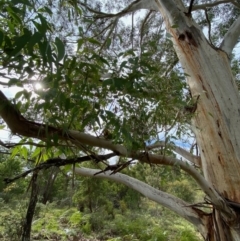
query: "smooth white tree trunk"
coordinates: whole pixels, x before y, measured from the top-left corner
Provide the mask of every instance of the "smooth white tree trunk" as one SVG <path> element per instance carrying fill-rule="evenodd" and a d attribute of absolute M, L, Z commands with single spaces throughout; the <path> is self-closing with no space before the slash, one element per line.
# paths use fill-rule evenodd
<path fill-rule="evenodd" d="M 198 146 L 200 150 L 204 177 L 226 198 L 236 201 L 240 201 L 240 189 L 235 187 L 240 186 L 240 130 L 239 126 L 240 120 L 240 98 L 231 71 L 229 64 L 229 60 L 227 56 L 223 51 L 215 49 L 207 43 L 204 37 L 195 27 L 186 28 L 192 35 L 195 46 L 186 40 L 180 40 L 177 36 L 173 34 L 175 39 L 174 44 L 181 63 L 184 70 L 189 76 L 187 79 L 193 97 L 200 96 L 195 114 L 193 118 L 193 127 L 196 135 Z"/>
<path fill-rule="evenodd" d="M 201 164 L 204 177 L 217 191 L 223 198 L 231 200 L 240 204 L 240 118 L 240 97 L 231 71 L 228 54 L 222 50 L 214 47 L 207 40 L 192 18 L 179 9 L 183 8 L 180 1 L 175 1 L 179 4 L 178 9 L 172 5 L 173 1 L 159 1 L 158 7 L 164 18 L 168 30 L 171 34 L 174 47 L 178 56 L 183 69 L 187 75 L 187 79 L 193 98 L 200 97 L 197 105 L 197 109 L 192 119 L 192 124 L 196 137 L 201 156 Z M 214 210 L 212 216 L 213 220 L 212 224 L 209 228 L 209 240 L 240 240 L 240 229 L 236 218 L 231 221 L 224 218 L 224 214 L 218 210 Z M 233 45 L 230 40 L 228 45 L 226 40 L 225 44 L 228 48 Z M 173 24 L 177 24 L 177 28 L 172 28 Z M 235 210 L 238 216 L 239 210 Z"/>

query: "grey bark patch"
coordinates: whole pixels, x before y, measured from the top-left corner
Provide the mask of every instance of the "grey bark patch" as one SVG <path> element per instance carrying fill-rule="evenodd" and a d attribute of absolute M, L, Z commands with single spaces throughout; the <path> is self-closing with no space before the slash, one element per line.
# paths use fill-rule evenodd
<path fill-rule="evenodd" d="M 190 216 L 192 217 L 188 216 L 189 220 L 191 220 L 191 223 L 195 224 L 196 227 L 197 225 L 197 227 L 202 225 L 204 224 L 200 221 L 201 220 L 197 218 Z"/>
<path fill-rule="evenodd" d="M 189 44 L 194 46 L 197 47 L 198 45 L 193 36 L 191 32 L 187 31 L 186 32 L 187 40 Z"/>
<path fill-rule="evenodd" d="M 200 30 L 193 26 L 192 26 L 190 27 L 189 28 L 191 33 L 197 46 L 195 46 L 196 48 L 199 44 L 200 46 L 200 41 L 198 40 L 202 40 L 202 36 L 200 32 Z"/>
<path fill-rule="evenodd" d="M 231 122 L 229 118 L 225 115 L 224 116 L 225 120 L 229 129 L 230 129 Z"/>

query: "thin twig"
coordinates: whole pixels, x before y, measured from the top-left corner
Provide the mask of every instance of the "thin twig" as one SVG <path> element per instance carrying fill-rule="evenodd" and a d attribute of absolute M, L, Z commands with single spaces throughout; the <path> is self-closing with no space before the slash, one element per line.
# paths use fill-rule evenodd
<path fill-rule="evenodd" d="M 24 172 L 23 173 L 12 178 L 5 178 L 4 181 L 7 184 L 11 183 L 21 178 L 23 178 L 27 176 L 29 174 L 35 171 L 38 171 L 43 169 L 47 169 L 54 166 L 58 167 L 67 165 L 72 164 L 81 163 L 87 161 L 94 160 L 97 162 L 106 160 L 112 157 L 116 156 L 116 153 L 109 153 L 111 154 L 101 155 L 90 155 L 82 157 L 70 158 L 71 159 L 54 158 L 48 159 L 46 162 L 42 163 L 35 167 Z"/>
<path fill-rule="evenodd" d="M 143 33 L 144 27 L 147 22 L 153 11 L 151 9 L 146 15 L 142 23 L 140 31 L 140 46 L 141 48 L 143 37 Z"/>
<path fill-rule="evenodd" d="M 208 17 L 207 9 L 205 9 L 205 13 L 206 19 L 208 23 L 209 28 L 208 29 L 208 36 L 210 44 L 213 45 L 211 38 L 211 23 Z"/>

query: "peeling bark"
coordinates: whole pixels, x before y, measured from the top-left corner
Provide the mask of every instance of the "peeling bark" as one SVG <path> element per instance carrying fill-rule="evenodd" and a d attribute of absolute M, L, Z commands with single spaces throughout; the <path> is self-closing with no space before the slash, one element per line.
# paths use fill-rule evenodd
<path fill-rule="evenodd" d="M 194 21 L 175 7 L 176 14 L 173 16 L 164 1 L 160 1 L 159 9 L 164 17 L 167 29 L 173 37 L 172 40 L 184 72 L 188 74 L 187 80 L 193 97 L 200 95 L 196 113 L 192 119 L 192 122 L 201 156 L 203 173 L 207 181 L 212 184 L 217 191 L 224 197 L 236 202 L 240 203 L 240 130 L 239 126 L 240 122 L 240 99 L 231 70 L 228 57 L 229 52 L 226 53 L 222 50 L 211 46 Z M 232 224 L 232 222 L 225 220 L 222 212 L 216 211 L 217 216 L 213 213 L 213 219 L 214 232 L 209 226 L 209 240 L 240 240 L 239 235 L 233 235 L 239 232 L 239 228 Z M 234 43 L 234 39 L 225 49 L 232 50 Z M 180 26 L 176 29 L 170 28 L 175 22 Z M 238 22 L 234 24 L 238 26 Z"/>
<path fill-rule="evenodd" d="M 240 201 L 240 193 L 239 189 L 233 188 L 240 185 L 240 130 L 239 126 L 240 120 L 240 98 L 231 71 L 227 54 L 220 49 L 216 49 L 210 45 L 201 31 L 197 27 L 195 22 L 175 7 L 175 11 L 178 11 L 178 15 L 174 18 L 168 16 L 169 12 L 166 13 L 167 9 L 159 5 L 161 12 L 165 19 L 168 31 L 172 34 L 174 46 L 184 71 L 190 76 L 187 79 L 193 97 L 200 95 L 196 113 L 193 118 L 193 125 L 200 150 L 204 175 L 207 180 L 225 197 L 236 201 Z M 180 27 L 176 29 L 171 28 L 174 22 L 178 22 Z"/>

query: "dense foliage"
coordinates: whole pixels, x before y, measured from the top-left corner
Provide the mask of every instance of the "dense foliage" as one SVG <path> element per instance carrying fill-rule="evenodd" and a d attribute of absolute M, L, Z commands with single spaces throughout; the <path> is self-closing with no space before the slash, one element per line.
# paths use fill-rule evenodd
<path fill-rule="evenodd" d="M 190 77 L 181 66 L 173 45 L 173 36 L 165 30 L 167 24 L 158 12 L 152 10 L 128 11 L 138 0 L 126 7 L 127 1 L 123 0 L 116 3 L 111 1 L 103 1 L 11 0 L 0 0 L 0 60 L 1 110 L 3 137 L 6 141 L 0 140 L 2 158 L 0 162 L 0 193 L 2 214 L 0 234 L 3 240 L 18 240 L 22 234 L 24 241 L 29 239 L 32 223 L 32 238 L 37 239 L 76 240 L 80 238 L 97 238 L 101 240 L 200 240 L 194 229 L 164 209 L 156 207 L 136 192 L 125 186 L 104 180 L 76 176 L 75 168 L 84 167 L 101 169 L 95 176 L 109 170 L 114 174 L 120 172 L 140 180 L 165 193 L 170 193 L 180 198 L 173 199 L 181 207 L 194 207 L 184 216 L 188 220 L 196 220 L 204 218 L 204 223 L 213 209 L 214 204 L 205 197 L 204 206 L 193 205 L 204 195 L 196 189 L 196 181 L 207 195 L 223 205 L 228 199 L 221 202 L 220 195 L 207 181 L 202 174 L 199 151 L 203 151 L 198 145 L 190 123 L 192 118 L 197 116 L 195 112 L 202 94 L 209 96 L 204 89 L 197 98 L 193 96 L 186 79 Z M 217 47 L 230 26 L 239 14 L 239 4 L 235 0 L 233 4 L 215 5 L 203 12 L 192 13 L 203 32 L 207 33 L 209 46 L 217 51 Z M 232 54 L 231 65 L 236 82 L 239 82 L 239 56 Z M 165 165 L 152 165 L 148 156 L 157 157 L 162 161 L 152 163 Z M 178 24 L 170 26 L 170 30 L 178 29 Z M 186 176 L 186 172 L 195 178 L 195 182 Z M 13 132 L 7 137 L 6 133 L 9 129 Z M 225 20 L 218 25 L 220 16 Z M 196 5 L 205 2 L 195 0 Z M 221 121 L 217 120 L 215 125 L 220 126 Z M 187 40 L 179 35 L 178 40 Z M 106 157 L 111 154 L 114 160 Z M 182 1 L 186 6 L 189 1 Z M 216 135 L 222 137 L 219 131 Z M 189 160 L 182 159 L 179 155 Z M 209 112 L 205 116 L 213 114 Z"/>
<path fill-rule="evenodd" d="M 47 172 L 43 172 L 39 178 L 40 187 L 39 201 L 36 207 L 35 214 L 32 226 L 32 240 L 106 240 L 110 241 L 125 240 L 134 240 L 138 241 L 155 240 L 161 241 L 168 240 L 189 241 L 195 240 L 197 241 L 201 239 L 192 226 L 180 218 L 176 218 L 172 213 L 140 196 L 137 192 L 130 189 L 122 185 L 118 185 L 112 182 L 88 178 L 72 178 L 58 170 L 56 179 L 55 177 L 51 186 L 49 184 L 49 178 L 53 176 L 53 170 L 47 170 Z M 27 188 L 30 178 L 22 179 L 0 189 L 1 213 L 0 224 L 1 222 L 0 234 L 1 240 L 11 241 L 20 240 L 22 229 L 22 225 L 24 220 L 29 198 L 29 192 Z M 141 179 L 143 172 L 146 172 L 145 178 L 150 178 L 149 182 L 160 189 L 170 191 L 176 195 L 188 201 L 197 201 L 200 197 L 201 193 L 195 190 L 194 183 L 177 170 L 173 171 L 169 170 L 161 170 L 161 175 L 156 169 L 143 165 L 138 165 L 124 172 L 133 173 Z M 7 176 L 18 175 L 23 171 L 22 162 L 16 158 L 10 161 L 3 158 L 0 167 L 0 171 L 2 179 Z M 46 190 L 48 190 L 49 196 L 46 195 Z M 169 185 L 170 180 L 174 181 Z"/>

